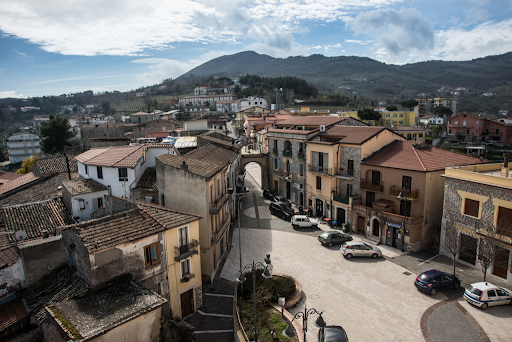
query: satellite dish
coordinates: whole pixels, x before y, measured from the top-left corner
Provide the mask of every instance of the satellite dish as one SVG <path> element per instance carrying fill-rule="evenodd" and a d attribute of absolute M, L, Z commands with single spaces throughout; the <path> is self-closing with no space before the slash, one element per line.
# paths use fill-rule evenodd
<path fill-rule="evenodd" d="M 27 233 L 24 231 L 18 231 L 15 233 L 15 237 L 16 241 L 22 241 L 27 239 Z"/>

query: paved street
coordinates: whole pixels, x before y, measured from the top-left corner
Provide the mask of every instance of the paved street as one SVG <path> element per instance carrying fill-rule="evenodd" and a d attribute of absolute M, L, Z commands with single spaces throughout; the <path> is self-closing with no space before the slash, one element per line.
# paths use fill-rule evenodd
<path fill-rule="evenodd" d="M 268 211 L 269 201 L 263 198 L 260 188 L 248 173 L 245 186 L 251 186 L 251 192 L 243 198 L 243 213 L 241 217 L 241 232 L 242 266 L 252 263 L 252 259 L 263 261 L 265 254 L 270 253 L 275 272 L 292 275 L 300 281 L 303 287 L 303 298 L 298 305 L 289 310 L 293 313 L 302 309 L 305 302 L 308 307 L 324 310 L 324 318 L 327 324 L 343 326 L 352 341 L 498 341 L 509 341 L 512 334 L 512 306 L 492 307 L 485 311 L 471 306 L 461 299 L 462 290 L 436 294 L 432 296 L 418 292 L 413 284 L 416 274 L 424 270 L 447 267 L 446 260 L 439 256 L 427 262 L 433 255 L 404 253 L 387 246 L 379 246 L 386 258 L 376 260 L 370 259 L 347 260 L 342 257 L 338 246 L 323 247 L 316 238 L 324 230 L 330 230 L 326 225 L 320 225 L 318 229 L 294 230 L 290 223 L 270 215 Z M 239 229 L 235 229 L 232 248 L 220 275 L 223 279 L 234 280 L 240 267 L 238 240 Z M 482 280 L 475 275 L 475 270 L 462 270 L 464 284 Z M 316 341 L 317 328 L 312 324 L 315 317 L 311 317 L 308 332 L 308 341 Z M 354 234 L 354 240 L 363 238 Z"/>

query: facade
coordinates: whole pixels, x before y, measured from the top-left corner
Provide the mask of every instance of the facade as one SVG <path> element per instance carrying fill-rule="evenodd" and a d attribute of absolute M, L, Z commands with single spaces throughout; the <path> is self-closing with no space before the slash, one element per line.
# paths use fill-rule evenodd
<path fill-rule="evenodd" d="M 222 101 L 232 101 L 237 99 L 236 95 L 232 94 L 221 94 L 217 95 L 202 95 L 190 96 L 180 97 L 179 102 L 180 107 L 191 106 L 203 106 L 207 105 L 211 107 L 211 106 L 215 106 L 217 102 Z"/>
<path fill-rule="evenodd" d="M 415 107 L 415 111 L 419 116 L 424 115 L 430 113 L 433 108 L 439 106 L 443 106 L 452 109 L 453 114 L 457 116 L 459 109 L 459 98 L 455 97 L 453 98 L 419 98 L 415 99 L 420 103 Z"/>
<path fill-rule="evenodd" d="M 153 113 L 139 112 L 135 112 L 137 113 L 130 114 L 130 123 L 147 123 L 157 119 L 157 115 Z"/>
<path fill-rule="evenodd" d="M 390 127 L 389 129 L 392 131 L 405 138 L 405 140 L 411 141 L 415 141 L 424 142 L 426 137 L 426 130 L 421 127 L 408 126 L 404 126 L 402 127 Z"/>
<path fill-rule="evenodd" d="M 352 223 L 352 229 L 356 232 L 364 235 L 369 238 L 402 250 L 418 251 L 424 249 L 432 242 L 441 222 L 442 212 L 442 201 L 444 190 L 444 180 L 441 176 L 444 172 L 446 165 L 465 165 L 481 163 L 479 159 L 435 148 L 422 142 L 422 144 L 406 141 L 396 141 L 364 160 L 361 166 L 361 178 L 360 182 L 361 196 L 361 203 L 354 203 L 352 209 L 353 214 Z"/>
<path fill-rule="evenodd" d="M 105 197 L 108 195 L 108 188 L 104 185 L 92 179 L 77 178 L 72 180 L 62 181 L 62 198 L 64 203 L 75 219 L 82 221 L 91 219 L 91 214 L 96 210 L 104 206 Z"/>
<path fill-rule="evenodd" d="M 456 257 L 461 261 L 476 267 L 480 266 L 478 261 L 480 246 L 484 240 L 490 238 L 496 241 L 497 249 L 490 268 L 490 273 L 512 282 L 512 230 L 510 224 L 512 217 L 512 181 L 509 176 L 510 171 L 507 162 L 496 164 L 473 165 L 464 167 L 447 167 L 444 176 L 445 181 L 444 194 L 445 199 L 442 220 L 441 243 L 441 253 L 449 254 L 445 246 L 448 238 L 446 232 L 448 227 L 455 228 L 463 253 L 459 253 Z"/>
<path fill-rule="evenodd" d="M 312 208 L 314 216 L 326 216 L 336 221 L 339 226 L 352 221 L 351 209 L 353 200 L 360 197 L 361 160 L 396 140 L 404 140 L 400 136 L 383 127 L 365 126 L 335 126 L 307 141 L 307 195 L 308 207 Z"/>
<path fill-rule="evenodd" d="M 444 124 L 444 120 L 442 117 L 438 117 L 433 115 L 428 115 L 430 116 L 424 116 L 419 118 L 419 122 L 429 126 L 438 125 L 442 125 Z"/>
<path fill-rule="evenodd" d="M 168 136 L 170 131 L 176 130 L 175 129 L 183 127 L 182 123 L 173 119 L 169 120 L 158 119 L 153 121 L 143 123 L 133 126 L 133 139 L 142 138 L 146 138 L 155 133 L 167 133 Z"/>
<path fill-rule="evenodd" d="M 378 111 L 379 114 L 381 114 L 381 120 L 385 126 L 411 126 L 415 124 L 415 120 L 416 114 L 414 111 Z M 359 119 L 356 111 L 349 111 L 345 112 L 338 112 L 337 115 L 343 117 L 351 117 L 355 119 Z"/>
<path fill-rule="evenodd" d="M 216 104 L 216 108 L 218 112 L 227 113 L 231 112 L 234 113 L 238 111 L 239 109 L 239 104 L 238 100 L 233 100 L 229 101 L 218 101 Z"/>
<path fill-rule="evenodd" d="M 239 173 L 240 157 L 238 151 L 218 146 L 215 142 L 198 139 L 198 148 L 183 155 L 161 155 L 157 157 L 156 167 L 159 203 L 164 206 L 193 213 L 204 218 L 199 223 L 199 232 L 201 253 L 201 267 L 202 275 L 205 281 L 211 282 L 228 246 L 227 240 L 233 213 L 233 203 L 232 198 L 228 193 L 228 189 L 237 186 L 237 178 Z"/>
<path fill-rule="evenodd" d="M 470 114 L 466 113 L 461 113 L 448 119 L 448 135 L 452 135 L 461 140 L 465 141 L 469 141 L 480 142 L 482 138 L 482 134 L 485 128 L 485 120 L 475 115 Z"/>
<path fill-rule="evenodd" d="M 239 106 L 240 110 L 243 110 L 256 106 L 264 108 L 268 108 L 268 103 L 266 99 L 252 96 L 249 96 L 249 97 L 242 99 L 239 100 Z"/>
<path fill-rule="evenodd" d="M 4 140 L 4 144 L 7 148 L 8 152 L 9 160 L 12 163 L 16 163 L 21 162 L 26 159 L 34 155 L 38 155 L 41 153 L 39 136 L 31 133 L 18 133 L 11 136 Z"/>

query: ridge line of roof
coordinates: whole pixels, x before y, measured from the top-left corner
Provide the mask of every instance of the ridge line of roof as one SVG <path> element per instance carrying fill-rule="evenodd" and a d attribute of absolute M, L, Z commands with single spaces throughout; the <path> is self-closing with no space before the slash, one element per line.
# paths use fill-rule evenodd
<path fill-rule="evenodd" d="M 424 164 L 421 158 L 418 153 L 418 152 L 414 146 L 416 144 L 414 144 L 410 147 L 414 149 L 413 150 L 421 165 L 423 169 L 423 171 L 427 171 L 427 169 Z"/>

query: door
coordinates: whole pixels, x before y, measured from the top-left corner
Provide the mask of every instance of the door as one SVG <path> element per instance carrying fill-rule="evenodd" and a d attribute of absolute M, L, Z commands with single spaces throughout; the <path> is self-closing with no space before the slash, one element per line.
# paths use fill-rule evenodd
<path fill-rule="evenodd" d="M 279 194 L 278 189 L 279 191 L 278 186 L 278 182 L 276 179 L 274 182 L 274 190 L 276 195 L 277 195 Z"/>
<path fill-rule="evenodd" d="M 341 208 L 337 208 L 336 215 L 337 225 L 340 226 L 344 223 L 346 222 L 345 214 L 345 210 Z"/>
<path fill-rule="evenodd" d="M 372 233 L 373 235 L 378 237 L 379 235 L 379 221 L 376 219 L 374 219 L 372 223 Z"/>
<path fill-rule="evenodd" d="M 498 247 L 493 266 L 493 274 L 505 279 L 507 278 L 507 274 L 509 257 L 509 251 L 500 247 Z"/>
<path fill-rule="evenodd" d="M 370 256 L 373 252 L 373 251 L 370 247 L 366 246 L 362 245 L 364 246 L 359 246 L 360 248 L 360 255 L 363 256 Z"/>
<path fill-rule="evenodd" d="M 366 191 L 366 206 L 368 207 L 372 207 L 372 203 L 375 202 L 375 193 L 370 191 Z"/>
<path fill-rule="evenodd" d="M 299 194 L 299 206 L 304 206 L 304 201 L 303 194 L 301 191 Z"/>
<path fill-rule="evenodd" d="M 181 308 L 182 318 L 192 313 L 193 313 L 193 289 L 190 289 L 180 295 L 181 303 Z"/>
<path fill-rule="evenodd" d="M 365 226 L 365 218 L 361 216 L 358 216 L 357 227 L 357 233 L 362 234 L 364 234 Z"/>
<path fill-rule="evenodd" d="M 287 182 L 286 185 L 286 197 L 289 201 L 290 197 L 291 190 L 291 186 L 290 182 Z"/>
<path fill-rule="evenodd" d="M 323 216 L 323 201 L 319 199 L 316 199 L 315 204 L 315 208 L 316 216 Z"/>
<path fill-rule="evenodd" d="M 461 252 L 459 255 L 459 259 L 467 262 L 471 264 L 475 265 L 477 253 L 477 243 L 478 243 L 477 239 L 471 236 L 463 234 L 460 235 L 461 243 Z"/>
<path fill-rule="evenodd" d="M 388 228 L 386 234 L 386 244 L 391 247 L 393 239 L 392 238 L 393 231 L 393 227 L 388 226 Z"/>
<path fill-rule="evenodd" d="M 380 172 L 378 171 L 372 171 L 372 184 L 379 185 L 380 185 Z"/>

